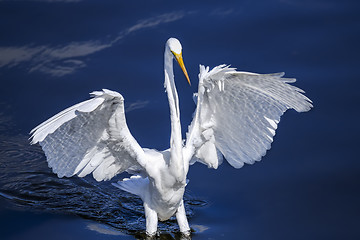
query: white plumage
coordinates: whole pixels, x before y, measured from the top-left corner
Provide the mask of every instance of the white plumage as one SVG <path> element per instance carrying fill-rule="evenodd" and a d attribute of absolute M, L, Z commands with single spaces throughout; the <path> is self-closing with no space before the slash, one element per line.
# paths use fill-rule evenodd
<path fill-rule="evenodd" d="M 299 112 L 309 111 L 312 106 L 310 100 L 302 94 L 302 90 L 287 83 L 295 83 L 295 79 L 281 78 L 285 73 L 269 74 L 258 74 L 243 72 L 238 72 L 233 68 L 222 65 L 218 66 L 211 70 L 200 65 L 199 84 L 199 88 L 197 98 L 197 107 L 196 114 L 189 128 L 185 149 L 190 149 L 195 147 L 195 156 L 200 156 L 198 160 L 206 164 L 210 167 L 217 167 L 221 160 L 221 154 L 209 154 L 209 150 L 213 152 L 218 149 L 229 163 L 236 168 L 240 168 L 246 163 L 250 164 L 260 160 L 271 146 L 277 125 L 280 120 L 281 115 L 288 109 L 294 109 Z M 200 157 L 206 153 L 210 155 L 208 158 Z M 200 145 L 205 142 L 212 144 Z M 219 155 L 219 160 L 214 159 Z"/>
<path fill-rule="evenodd" d="M 289 84 L 295 82 L 295 79 L 282 78 L 284 74 L 260 74 L 240 72 L 223 64 L 210 70 L 200 65 L 198 93 L 194 95 L 197 105 L 193 120 L 188 130 L 185 146 L 181 137 L 179 102 L 173 75 L 173 59 L 177 60 L 190 84 L 182 58 L 181 42 L 171 37 L 166 44 L 164 58 L 165 87 L 168 95 L 170 109 L 171 131 L 170 148 L 164 151 L 141 148 L 128 129 L 125 118 L 124 100 L 121 94 L 105 89 L 91 93 L 91 99 L 68 108 L 41 124 L 32 130 L 32 145 L 39 142 L 46 155 L 49 166 L 60 177 L 77 175 L 83 177 L 91 173 L 97 181 L 107 180 L 125 171 L 135 175 L 112 185 L 139 196 L 143 199 L 146 218 L 146 229 L 149 236 L 156 233 L 158 219 L 165 220 L 176 214 L 181 233 L 189 234 L 189 228 L 183 203 L 183 196 L 186 184 L 186 176 L 190 165 L 197 161 L 216 169 L 222 162 L 224 157 L 234 168 L 240 168 L 246 163 L 251 164 L 260 160 L 271 146 L 281 115 L 288 109 L 294 109 L 299 112 L 309 111 L 312 106 L 311 101 L 304 95 L 302 90 Z"/>
<path fill-rule="evenodd" d="M 124 101 L 122 96 L 118 93 L 105 89 L 101 92 L 95 92 L 91 93 L 93 98 L 73 106 L 61 112 L 32 130 L 32 144 L 39 142 L 46 154 L 49 165 L 59 177 L 69 177 L 76 175 L 83 177 L 91 173 L 97 181 L 108 180 L 120 173 L 130 168 L 140 168 L 139 162 L 134 159 L 141 158 L 144 154 L 142 149 L 133 138 L 128 129 L 126 124 L 124 112 Z"/>

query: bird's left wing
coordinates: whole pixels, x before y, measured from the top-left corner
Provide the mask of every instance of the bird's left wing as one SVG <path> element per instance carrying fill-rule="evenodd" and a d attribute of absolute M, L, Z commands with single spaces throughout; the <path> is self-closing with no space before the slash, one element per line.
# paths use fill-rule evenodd
<path fill-rule="evenodd" d="M 124 100 L 121 94 L 105 89 L 102 91 L 96 91 L 91 94 L 93 98 L 70 107 L 59 113 L 38 126 L 31 131 L 32 144 L 39 142 L 46 155 L 49 167 L 60 177 L 64 176 L 69 177 L 75 175 L 82 177 L 92 173 L 94 178 L 98 181 L 107 180 L 124 171 L 129 170 L 143 170 L 146 164 L 143 150 L 131 134 L 127 126 L 124 111 Z"/>
<path fill-rule="evenodd" d="M 273 74 L 257 74 L 237 71 L 233 68 L 222 65 L 215 67 L 211 71 L 200 64 L 199 87 L 196 97 L 197 106 L 193 121 L 189 127 L 183 156 L 191 163 L 198 161 L 216 169 L 222 161 L 222 155 L 234 168 L 240 168 L 246 163 L 251 164 L 261 159 L 270 147 L 274 135 L 281 116 L 288 109 L 294 109 L 299 112 L 308 111 L 312 106 L 311 101 L 304 95 L 302 90 L 289 84 L 295 82 L 295 79 L 282 78 L 283 73 Z"/>

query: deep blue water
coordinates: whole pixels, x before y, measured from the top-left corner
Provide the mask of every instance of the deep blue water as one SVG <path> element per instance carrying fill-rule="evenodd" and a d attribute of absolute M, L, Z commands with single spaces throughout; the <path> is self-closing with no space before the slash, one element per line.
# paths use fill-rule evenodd
<path fill-rule="evenodd" d="M 26 1 L 0 1 L 0 239 L 133 239 L 145 228 L 140 201 L 113 188 L 109 182 L 97 183 L 90 178 L 58 179 L 47 167 L 45 158 L 39 146 L 30 146 L 27 139 L 32 128 L 61 110 L 86 99 L 91 91 L 106 88 L 120 92 L 126 99 L 128 125 L 132 133 L 142 146 L 160 149 L 169 148 L 170 125 L 167 98 L 163 88 L 163 58 L 164 44 L 169 37 L 177 37 L 182 42 L 184 61 L 193 84 L 190 88 L 179 69 L 175 67 L 175 76 L 180 100 L 184 134 L 194 109 L 192 93 L 196 91 L 199 64 L 214 66 L 225 63 L 244 71 L 263 73 L 286 72 L 286 76 L 297 78 L 296 85 L 305 90 L 316 106 L 310 112 L 299 114 L 291 110 L 283 116 L 271 149 L 261 162 L 235 170 L 225 163 L 216 171 L 198 163 L 190 168 L 186 197 L 190 223 L 195 232 L 192 239 L 360 239 L 360 166 L 358 150 L 360 131 L 358 124 L 360 99 L 359 86 L 360 3 L 355 1 L 316 0 L 224 1 L 98 1 L 32 0 Z M 173 220 L 161 225 L 164 239 L 170 239 L 177 227 Z"/>

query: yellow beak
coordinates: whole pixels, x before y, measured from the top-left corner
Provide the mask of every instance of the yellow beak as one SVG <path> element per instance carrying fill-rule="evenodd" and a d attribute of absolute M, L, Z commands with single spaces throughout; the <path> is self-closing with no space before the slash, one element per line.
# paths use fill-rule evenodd
<path fill-rule="evenodd" d="M 183 53 L 178 54 L 174 52 L 171 52 L 174 54 L 175 58 L 182 70 L 190 86 L 191 86 L 191 83 L 186 69 L 183 61 L 182 54 Z"/>

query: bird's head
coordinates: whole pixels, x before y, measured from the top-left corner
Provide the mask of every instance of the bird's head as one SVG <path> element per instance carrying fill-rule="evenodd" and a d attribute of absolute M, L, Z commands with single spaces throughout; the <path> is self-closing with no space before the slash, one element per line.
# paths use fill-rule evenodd
<path fill-rule="evenodd" d="M 184 74 L 187 79 L 188 82 L 191 86 L 191 83 L 186 69 L 183 61 L 182 52 L 182 48 L 181 44 L 179 40 L 175 38 L 169 38 L 167 41 L 166 45 L 172 54 L 174 58 L 177 62 L 181 68 Z"/>

